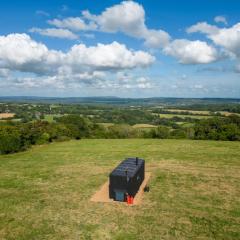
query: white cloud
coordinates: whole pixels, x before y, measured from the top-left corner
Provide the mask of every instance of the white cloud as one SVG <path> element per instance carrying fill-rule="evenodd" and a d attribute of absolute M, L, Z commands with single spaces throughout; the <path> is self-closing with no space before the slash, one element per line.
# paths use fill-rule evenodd
<path fill-rule="evenodd" d="M 153 85 L 148 78 L 144 77 L 140 77 L 136 79 L 137 85 L 138 88 L 143 89 L 148 89 L 153 88 Z"/>
<path fill-rule="evenodd" d="M 216 61 L 218 57 L 216 49 L 205 42 L 197 40 L 198 41 L 191 41 L 183 39 L 178 39 L 180 40 L 175 40 L 172 42 L 166 47 L 163 50 L 165 54 L 172 56 L 178 59 L 180 63 L 185 64 L 204 64 Z"/>
<path fill-rule="evenodd" d="M 145 41 L 145 45 L 154 48 L 166 46 L 171 38 L 168 33 L 160 29 L 148 29 L 145 23 L 145 11 L 141 5 L 133 1 L 124 1 L 119 4 L 110 7 L 105 9 L 101 14 L 97 15 L 92 14 L 87 10 L 82 12 L 82 18 L 78 17 L 73 18 L 73 17 L 66 18 L 61 20 L 55 19 L 48 21 L 48 23 L 56 27 L 69 29 L 73 31 L 99 31 L 111 33 L 121 32 L 129 36 L 136 38 L 142 39 Z"/>
<path fill-rule="evenodd" d="M 154 85 L 148 77 L 142 76 L 141 77 L 137 76 L 124 72 L 119 72 L 117 75 L 117 82 L 114 83 L 114 88 L 123 88 L 132 89 L 136 88 L 143 89 L 149 89 L 154 87 Z"/>
<path fill-rule="evenodd" d="M 204 23 L 199 23 L 197 24 L 192 26 L 186 30 L 190 33 L 196 32 L 200 32 L 206 34 L 209 39 L 210 39 L 217 45 L 232 53 L 235 57 L 240 57 L 240 23 L 238 23 L 229 28 L 218 28 L 215 26 Z M 207 28 L 205 28 L 199 26 L 204 26 L 203 25 Z"/>
<path fill-rule="evenodd" d="M 85 30 L 83 31 L 89 30 L 93 30 L 97 27 L 95 23 L 91 22 L 88 24 L 85 23 L 81 18 L 77 17 L 70 17 L 62 20 L 57 19 L 49 20 L 48 22 L 49 24 L 59 28 L 65 28 L 69 29 L 73 31 L 80 31 Z"/>
<path fill-rule="evenodd" d="M 78 65 L 85 64 L 84 65 L 93 67 L 97 69 L 123 69 L 139 67 L 146 67 L 154 61 L 154 57 L 147 53 L 142 51 L 136 51 L 136 52 L 128 50 L 125 45 L 121 44 L 117 42 L 112 43 L 107 45 L 102 44 L 98 44 L 97 46 L 90 47 L 86 47 L 84 44 L 74 45 L 71 49 L 67 54 L 67 61 L 74 65 Z"/>
<path fill-rule="evenodd" d="M 228 24 L 226 18 L 227 17 L 221 16 L 216 16 L 214 19 L 215 22 L 218 23 L 222 23 L 226 25 Z"/>
<path fill-rule="evenodd" d="M 78 39 L 78 35 L 77 35 L 73 33 L 67 29 L 53 28 L 42 29 L 38 28 L 33 28 L 29 30 L 29 32 L 34 33 L 39 33 L 41 35 L 52 37 L 67 39 L 72 39 L 70 40 Z"/>
<path fill-rule="evenodd" d="M 7 77 L 9 75 L 10 71 L 9 70 L 4 68 L 0 68 L 0 77 Z"/>
<path fill-rule="evenodd" d="M 119 31 L 124 32 L 132 36 L 136 36 L 140 35 L 142 30 L 146 31 L 145 22 L 144 24 L 145 18 L 145 13 L 143 7 L 139 4 L 132 1 L 124 1 L 121 3 L 105 9 L 100 15 L 94 15 L 87 11 L 83 11 L 83 15 L 85 18 L 96 22 L 101 30 L 105 32 L 110 32 L 114 33 Z"/>
<path fill-rule="evenodd" d="M 196 24 L 191 26 L 192 27 L 187 28 L 187 33 L 192 33 L 199 32 L 209 34 L 214 34 L 219 32 L 219 28 L 215 26 L 209 24 L 205 22 L 200 22 Z"/>
<path fill-rule="evenodd" d="M 105 80 L 106 74 L 110 72 L 114 73 L 123 70 L 135 68 L 140 68 L 149 66 L 154 60 L 153 56 L 146 52 L 140 51 L 135 51 L 127 49 L 125 45 L 114 42 L 110 44 L 100 44 L 88 47 L 83 44 L 74 45 L 69 51 L 65 53 L 61 51 L 50 50 L 43 44 L 33 40 L 26 34 L 12 34 L 5 36 L 0 36 L 0 75 L 8 74 L 9 70 L 38 75 L 34 77 L 28 77 L 18 78 L 15 82 L 19 85 L 32 87 L 37 86 L 44 86 L 48 84 L 65 85 L 73 85 L 76 83 L 80 83 L 94 85 L 94 84 L 101 85 Z"/>
<path fill-rule="evenodd" d="M 169 34 L 162 30 L 147 30 L 144 37 L 145 37 L 145 43 L 144 43 L 146 46 L 154 48 L 163 47 L 169 44 L 170 38 Z"/>
<path fill-rule="evenodd" d="M 120 90 L 129 89 L 151 89 L 155 86 L 148 77 L 140 77 L 129 74 L 127 74 L 120 72 L 115 75 L 111 74 L 106 74 L 100 71 L 95 71 L 91 73 L 88 72 L 84 72 L 77 74 L 66 76 L 67 75 L 45 76 L 23 77 L 12 78 L 8 80 L 11 81 L 11 85 L 16 87 L 20 87 L 28 89 L 33 88 L 40 88 L 45 89 L 43 88 L 51 89 L 49 88 L 60 89 L 74 89 L 83 88 L 106 89 L 122 89 Z M 0 86 L 5 86 L 1 83 L 0 81 Z"/>
<path fill-rule="evenodd" d="M 215 44 L 223 47 L 237 56 L 240 57 L 240 23 L 239 23 L 229 28 L 225 28 L 219 29 L 219 32 L 215 34 L 208 35 L 208 36 Z"/>
<path fill-rule="evenodd" d="M 40 43 L 33 41 L 28 35 L 24 34 L 11 34 L 6 36 L 0 36 L 0 68 L 4 68 L 12 70 L 27 71 L 29 70 L 37 72 L 37 69 L 40 63 L 44 62 L 49 52 L 46 46 Z"/>

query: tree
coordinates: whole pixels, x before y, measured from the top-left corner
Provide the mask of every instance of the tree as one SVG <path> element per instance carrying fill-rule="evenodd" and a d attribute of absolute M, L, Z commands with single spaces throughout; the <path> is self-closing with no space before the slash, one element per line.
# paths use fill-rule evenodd
<path fill-rule="evenodd" d="M 0 153 L 2 154 L 6 154 L 20 151 L 21 147 L 22 147 L 21 143 L 20 136 L 19 132 L 16 127 L 10 126 L 0 126 Z"/>

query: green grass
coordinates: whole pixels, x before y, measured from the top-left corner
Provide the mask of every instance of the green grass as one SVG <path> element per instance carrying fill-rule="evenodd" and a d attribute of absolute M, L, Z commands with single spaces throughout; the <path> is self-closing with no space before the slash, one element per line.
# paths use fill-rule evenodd
<path fill-rule="evenodd" d="M 225 142 L 178 140 L 155 140 L 147 139 L 109 140 L 85 140 L 64 142 L 35 147 L 26 152 L 5 156 L 0 156 L 0 239 L 32 239 L 145 239 L 225 239 L 240 239 L 240 142 Z M 138 156 L 146 159 L 146 167 L 152 174 L 149 184 L 150 192 L 144 194 L 143 205 L 130 207 L 125 204 L 108 204 L 89 202 L 90 198 L 107 179 L 109 172 L 126 156 Z"/>
<path fill-rule="evenodd" d="M 60 117 L 63 115 L 59 114 L 47 114 L 45 115 L 44 116 L 44 120 L 50 122 L 54 122 L 54 117 Z"/>

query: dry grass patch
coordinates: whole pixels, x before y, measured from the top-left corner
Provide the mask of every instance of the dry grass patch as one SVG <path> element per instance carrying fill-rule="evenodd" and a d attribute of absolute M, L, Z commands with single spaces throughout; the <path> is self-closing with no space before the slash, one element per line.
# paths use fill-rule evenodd
<path fill-rule="evenodd" d="M 3 119 L 12 118 L 16 115 L 13 113 L 0 113 L 0 119 Z"/>
<path fill-rule="evenodd" d="M 157 126 L 156 125 L 146 124 L 136 124 L 132 126 L 134 127 L 132 128 L 156 128 Z"/>

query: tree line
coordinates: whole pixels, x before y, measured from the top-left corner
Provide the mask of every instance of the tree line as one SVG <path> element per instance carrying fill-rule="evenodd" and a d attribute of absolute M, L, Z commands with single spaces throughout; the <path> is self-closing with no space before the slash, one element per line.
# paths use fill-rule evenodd
<path fill-rule="evenodd" d="M 137 129 L 127 124 L 117 124 L 107 127 L 103 125 L 96 123 L 89 119 L 76 115 L 64 115 L 64 116 L 57 118 L 56 121 L 51 123 L 46 121 L 40 120 L 25 123 L 8 121 L 0 124 L 0 154 L 7 154 L 22 151 L 28 149 L 31 145 L 44 144 L 56 141 L 63 141 L 72 139 L 93 138 L 153 138 L 166 139 L 170 138 L 175 139 L 187 139 L 210 140 L 240 141 L 240 118 L 236 114 L 226 118 L 215 117 L 213 118 L 199 120 L 193 127 L 178 127 L 172 128 L 171 126 L 161 125 L 157 125 L 156 128 L 148 129 Z"/>

